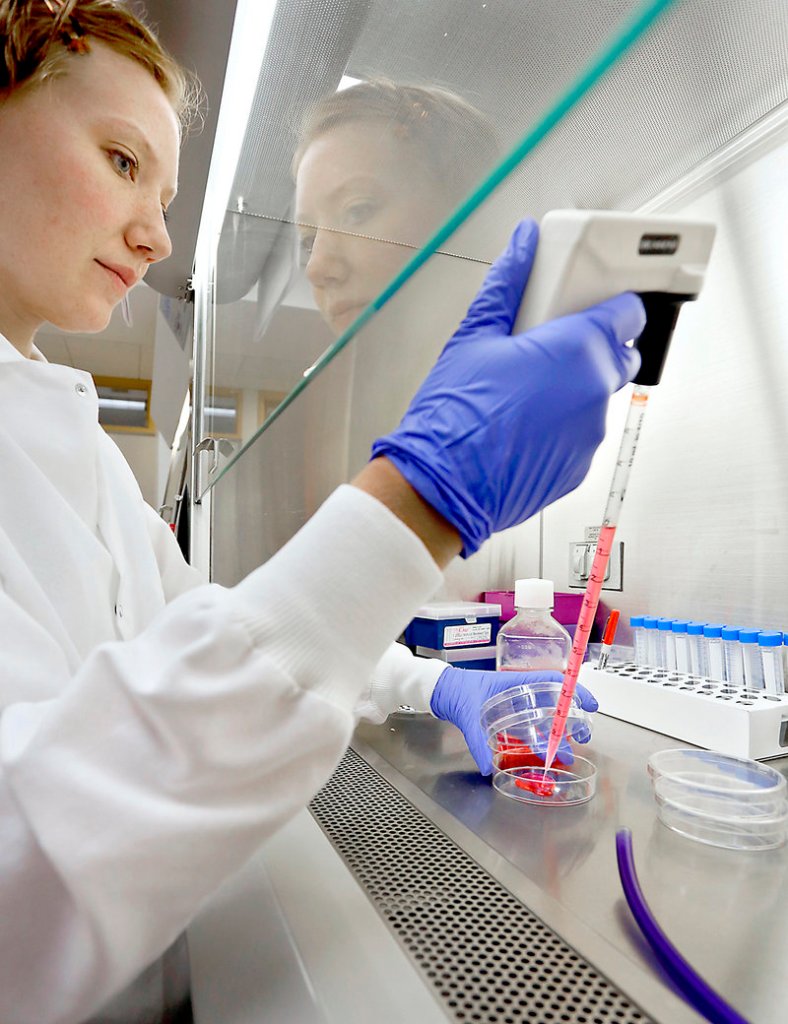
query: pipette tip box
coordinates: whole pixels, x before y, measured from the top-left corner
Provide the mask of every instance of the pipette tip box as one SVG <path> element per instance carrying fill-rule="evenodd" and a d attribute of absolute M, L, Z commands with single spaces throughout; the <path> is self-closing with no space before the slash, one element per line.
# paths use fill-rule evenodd
<path fill-rule="evenodd" d="M 580 681 L 591 690 L 598 701 L 601 713 L 704 748 L 740 757 L 761 760 L 788 755 L 788 694 L 776 695 L 704 678 L 635 665 L 630 663 L 609 665 L 602 672 L 589 662 L 581 667 Z"/>

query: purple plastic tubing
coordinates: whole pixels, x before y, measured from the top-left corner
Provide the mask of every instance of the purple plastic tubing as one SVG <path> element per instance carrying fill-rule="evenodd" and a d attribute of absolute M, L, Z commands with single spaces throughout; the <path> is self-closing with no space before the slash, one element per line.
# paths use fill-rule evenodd
<path fill-rule="evenodd" d="M 627 903 L 640 929 L 667 975 L 690 1005 L 713 1024 L 749 1024 L 746 1020 L 718 995 L 682 956 L 669 940 L 656 921 L 642 894 L 635 869 L 632 847 L 632 838 L 630 829 L 619 829 L 616 834 L 616 850 L 619 873 Z"/>

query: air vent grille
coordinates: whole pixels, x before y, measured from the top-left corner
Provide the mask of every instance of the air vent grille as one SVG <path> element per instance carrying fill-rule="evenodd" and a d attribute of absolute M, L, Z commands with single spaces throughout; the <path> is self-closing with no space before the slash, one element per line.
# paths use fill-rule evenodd
<path fill-rule="evenodd" d="M 648 1024 L 648 1018 L 611 984 L 392 787 L 353 750 L 348 750 L 331 780 L 312 802 L 311 812 L 403 946 L 451 1020 L 487 1024 L 570 1022 L 574 1024 Z"/>

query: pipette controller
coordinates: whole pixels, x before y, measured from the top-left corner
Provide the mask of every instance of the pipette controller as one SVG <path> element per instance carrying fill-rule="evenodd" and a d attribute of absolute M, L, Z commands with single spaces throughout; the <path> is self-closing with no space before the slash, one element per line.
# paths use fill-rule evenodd
<path fill-rule="evenodd" d="M 550 769 L 562 737 L 589 638 L 651 387 L 659 383 L 670 342 L 682 304 L 695 299 L 701 290 L 716 230 L 712 223 L 669 217 L 610 211 L 564 210 L 548 212 L 540 224 L 540 240 L 526 292 L 514 329 L 517 333 L 555 318 L 575 313 L 624 291 L 637 292 L 645 306 L 647 322 L 636 342 L 641 358 L 597 546 L 549 738 L 544 769 Z"/>

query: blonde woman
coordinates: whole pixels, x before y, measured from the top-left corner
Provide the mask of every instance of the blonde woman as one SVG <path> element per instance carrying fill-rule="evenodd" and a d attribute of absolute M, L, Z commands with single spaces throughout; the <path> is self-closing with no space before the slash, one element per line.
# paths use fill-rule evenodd
<path fill-rule="evenodd" d="M 185 78 L 148 29 L 123 5 L 105 0 L 0 0 L 0 572 L 0 1020 L 5 1024 L 74 1024 L 81 1021 L 175 1021 L 189 1002 L 178 938 L 201 903 L 320 788 L 344 751 L 360 712 L 381 715 L 405 699 L 457 724 L 477 748 L 479 700 L 517 679 L 414 676 L 407 668 L 379 669 L 391 642 L 439 583 L 443 564 L 578 484 L 602 435 L 608 395 L 636 371 L 637 357 L 623 344 L 643 327 L 641 303 L 630 295 L 523 336 L 509 334 L 537 242 L 533 225 L 523 224 L 396 431 L 376 444 L 376 456 L 351 485 L 340 488 L 290 543 L 232 590 L 204 584 L 183 560 L 168 528 L 144 503 L 126 463 L 97 423 L 97 396 L 88 373 L 44 362 L 33 341 L 44 321 L 70 331 L 99 331 L 129 288 L 170 251 L 165 212 L 175 196 Z M 550 403 L 541 381 L 550 374 Z"/>

